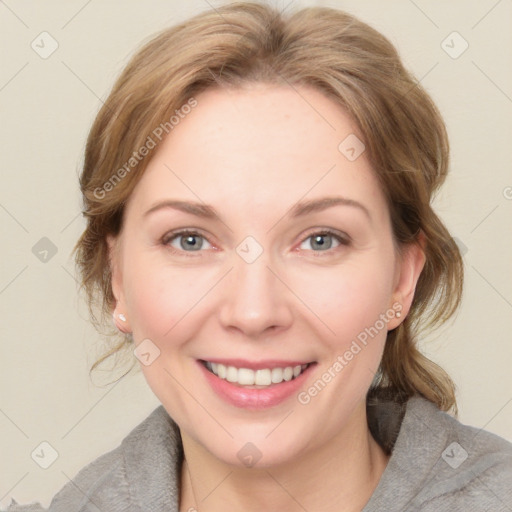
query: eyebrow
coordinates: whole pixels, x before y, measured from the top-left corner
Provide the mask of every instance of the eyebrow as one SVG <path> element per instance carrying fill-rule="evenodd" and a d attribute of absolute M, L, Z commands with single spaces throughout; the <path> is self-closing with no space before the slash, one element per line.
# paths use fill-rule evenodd
<path fill-rule="evenodd" d="M 176 200 L 161 200 L 144 213 L 144 217 L 145 217 L 154 212 L 163 209 L 173 209 L 194 215 L 198 217 L 212 219 L 220 219 L 219 215 L 214 208 L 208 205 L 201 203 Z"/>
<path fill-rule="evenodd" d="M 371 221 L 371 215 L 367 207 L 355 200 L 338 196 L 332 196 L 306 201 L 302 201 L 295 204 L 289 211 L 288 216 L 294 218 L 304 216 L 311 213 L 315 213 L 336 206 L 344 206 L 355 207 L 364 213 Z M 154 212 L 163 209 L 173 209 L 202 218 L 219 220 L 222 218 L 212 206 L 203 203 L 174 200 L 169 199 L 160 201 L 155 204 L 148 210 L 144 214 L 145 217 Z"/>
<path fill-rule="evenodd" d="M 367 207 L 361 203 L 352 199 L 336 196 L 328 197 L 307 201 L 297 203 L 290 211 L 290 216 L 293 218 L 324 210 L 334 206 L 345 206 L 354 207 L 362 211 L 371 221 L 371 215 Z"/>

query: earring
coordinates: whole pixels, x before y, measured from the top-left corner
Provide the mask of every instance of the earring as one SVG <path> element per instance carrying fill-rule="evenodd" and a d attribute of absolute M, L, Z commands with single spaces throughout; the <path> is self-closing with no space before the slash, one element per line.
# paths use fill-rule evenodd
<path fill-rule="evenodd" d="M 401 316 L 401 312 L 399 311 L 397 311 L 395 315 L 397 317 L 395 318 L 400 318 Z"/>
<path fill-rule="evenodd" d="M 115 310 L 112 314 L 112 321 L 117 330 L 120 331 L 125 334 L 129 334 L 126 326 L 126 316 L 125 316 L 121 313 L 117 314 Z"/>
<path fill-rule="evenodd" d="M 118 319 L 122 321 L 125 322 L 126 322 L 126 318 L 124 314 L 121 313 L 116 315 L 116 314 L 115 310 L 112 315 L 114 323 L 116 322 L 116 318 L 120 318 Z"/>

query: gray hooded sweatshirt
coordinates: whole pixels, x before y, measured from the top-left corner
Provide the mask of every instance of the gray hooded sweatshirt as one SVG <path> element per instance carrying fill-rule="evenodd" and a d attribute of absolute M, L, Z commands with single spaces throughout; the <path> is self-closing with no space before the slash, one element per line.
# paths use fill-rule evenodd
<path fill-rule="evenodd" d="M 512 512 L 512 444 L 489 432 L 464 425 L 422 397 L 413 397 L 402 405 L 389 401 L 377 401 L 368 407 L 368 422 L 373 436 L 391 456 L 377 487 L 362 512 L 412 511 L 433 512 Z M 48 510 L 39 504 L 21 505 L 12 500 L 7 512 L 138 512 L 179 512 L 179 481 L 183 456 L 183 449 L 178 427 L 163 407 L 159 406 L 146 419 L 130 432 L 117 448 L 101 456 L 85 467 L 55 495 Z"/>

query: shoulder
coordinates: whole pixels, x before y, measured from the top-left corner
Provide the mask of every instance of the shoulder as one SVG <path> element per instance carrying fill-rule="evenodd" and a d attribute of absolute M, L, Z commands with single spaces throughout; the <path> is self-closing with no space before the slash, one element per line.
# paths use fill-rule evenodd
<path fill-rule="evenodd" d="M 174 472 L 172 465 L 177 462 L 171 458 L 178 452 L 177 427 L 161 405 L 126 436 L 118 447 L 102 455 L 87 465 L 53 497 L 48 510 L 39 504 L 21 505 L 13 501 L 5 512 L 81 512 L 104 510 L 120 512 L 144 509 L 144 499 L 153 493 L 163 496 L 164 491 L 161 487 L 163 482 L 158 478 L 152 478 L 161 468 L 169 479 Z M 156 473 L 148 472 L 149 468 Z"/>
<path fill-rule="evenodd" d="M 93 506 L 98 498 L 104 494 L 106 484 L 122 503 L 126 499 L 122 487 L 125 480 L 122 451 L 120 447 L 117 448 L 99 457 L 87 465 L 54 496 L 48 509 L 43 508 L 40 503 L 24 504 L 18 504 L 14 499 L 5 512 L 56 512 L 73 511 L 82 512 L 96 510 Z M 124 507 L 118 510 L 125 510 Z"/>
<path fill-rule="evenodd" d="M 441 411 L 432 403 L 420 397 L 414 397 L 409 400 L 392 455 L 375 493 L 375 503 L 397 503 L 397 498 L 405 510 L 420 510 L 426 512 L 485 510 L 496 512 L 512 510 L 512 444 L 500 437 L 487 431 L 463 424 L 451 415 Z"/>
<path fill-rule="evenodd" d="M 416 400 L 412 405 L 411 412 L 418 414 L 420 421 L 428 421 L 427 425 L 432 427 L 430 440 L 436 431 L 444 444 L 438 444 L 439 450 L 443 448 L 437 461 L 432 467 L 432 483 L 424 493 L 426 504 L 425 511 L 458 510 L 491 510 L 495 512 L 512 510 L 512 443 L 486 430 L 463 424 L 449 414 L 442 412 L 429 402 Z M 437 454 L 434 447 L 433 455 Z M 437 446 L 432 441 L 432 447 Z"/>

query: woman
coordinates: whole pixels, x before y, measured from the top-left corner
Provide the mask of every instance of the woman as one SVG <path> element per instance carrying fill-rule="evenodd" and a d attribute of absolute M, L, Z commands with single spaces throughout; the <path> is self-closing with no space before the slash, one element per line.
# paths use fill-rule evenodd
<path fill-rule="evenodd" d="M 131 59 L 97 117 L 89 136 L 81 182 L 87 226 L 76 247 L 78 264 L 94 315 L 95 299 L 101 298 L 103 319 L 111 316 L 123 337 L 116 350 L 133 350 L 149 385 L 162 404 L 115 449 L 87 466 L 53 498 L 50 511 L 135 510 L 213 511 L 224 510 L 350 511 L 413 510 L 511 510 L 512 446 L 493 434 L 463 425 L 446 412 L 456 412 L 454 385 L 446 373 L 420 353 L 415 344 L 423 329 L 440 325 L 456 312 L 462 293 L 463 268 L 458 247 L 431 207 L 430 200 L 445 179 L 448 165 L 448 140 L 441 116 L 425 91 L 404 68 L 393 46 L 378 32 L 346 13 L 329 9 L 305 9 L 287 17 L 260 3 L 237 3 L 206 13 L 161 33 Z M 8 510 L 31 510 L 14 504 Z"/>

